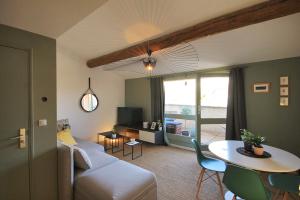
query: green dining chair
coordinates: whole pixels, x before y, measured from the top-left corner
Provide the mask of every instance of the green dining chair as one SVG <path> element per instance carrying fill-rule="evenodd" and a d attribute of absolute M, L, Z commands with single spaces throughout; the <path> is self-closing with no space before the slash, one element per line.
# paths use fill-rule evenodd
<path fill-rule="evenodd" d="M 220 160 L 204 156 L 201 151 L 199 143 L 194 139 L 192 139 L 192 142 L 196 152 L 197 156 L 197 160 L 199 164 L 202 168 L 199 175 L 197 182 L 198 187 L 196 195 L 196 198 L 198 198 L 202 182 L 207 181 L 205 180 L 210 179 L 214 181 L 219 187 L 221 195 L 221 199 L 224 199 L 224 193 L 221 180 L 219 176 L 219 173 L 224 173 L 226 168 L 226 166 L 225 162 Z M 208 174 L 207 171 L 208 170 L 213 172 L 213 174 Z M 207 173 L 207 178 L 203 179 L 205 173 L 206 175 Z M 216 176 L 217 180 L 213 179 L 213 176 Z"/>
<path fill-rule="evenodd" d="M 284 192 L 284 194 L 283 199 L 286 200 L 288 199 L 289 193 L 293 193 L 300 196 L 300 176 L 292 174 L 281 174 L 277 173 L 275 174 L 270 174 L 268 177 L 268 178 L 270 185 L 277 189 Z"/>
<path fill-rule="evenodd" d="M 236 199 L 237 196 L 243 199 L 250 200 L 271 200 L 271 194 L 264 185 L 259 173 L 253 170 L 248 169 L 241 167 L 229 164 L 228 164 L 223 178 L 223 182 L 226 186 L 234 195 L 233 199 Z"/>

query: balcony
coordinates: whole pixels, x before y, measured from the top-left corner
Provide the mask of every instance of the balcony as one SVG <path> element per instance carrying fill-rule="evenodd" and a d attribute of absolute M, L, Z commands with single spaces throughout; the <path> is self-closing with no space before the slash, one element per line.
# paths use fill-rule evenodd
<path fill-rule="evenodd" d="M 171 134 L 184 137 L 188 137 L 195 138 L 197 133 L 196 132 L 196 106 L 192 105 L 165 104 L 165 109 L 166 119 L 165 117 L 166 130 Z M 201 124 L 201 143 L 205 145 L 215 141 L 224 140 L 225 138 L 225 134 L 226 124 Z M 204 116 L 206 118 L 224 118 L 226 115 L 226 107 L 221 107 L 201 106 L 201 116 Z"/>

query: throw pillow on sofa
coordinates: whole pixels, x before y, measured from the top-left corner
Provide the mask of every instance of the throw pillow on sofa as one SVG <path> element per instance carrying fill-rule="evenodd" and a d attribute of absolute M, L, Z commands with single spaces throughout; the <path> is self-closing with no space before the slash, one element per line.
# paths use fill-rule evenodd
<path fill-rule="evenodd" d="M 88 169 L 92 168 L 92 164 L 89 157 L 86 152 L 82 149 L 76 146 L 73 146 L 73 151 L 75 166 L 82 169 Z"/>
<path fill-rule="evenodd" d="M 73 145 L 77 144 L 77 143 L 73 137 L 71 133 L 71 129 L 67 128 L 68 129 L 65 129 L 61 131 L 60 130 L 57 134 L 57 139 L 65 144 L 69 145 Z"/>

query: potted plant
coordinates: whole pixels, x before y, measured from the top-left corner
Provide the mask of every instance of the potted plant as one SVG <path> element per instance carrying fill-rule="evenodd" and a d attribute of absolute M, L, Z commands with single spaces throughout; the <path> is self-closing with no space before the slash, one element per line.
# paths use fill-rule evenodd
<path fill-rule="evenodd" d="M 252 147 L 253 143 L 254 134 L 249 131 L 245 129 L 241 129 L 241 138 L 244 143 L 244 149 L 247 151 L 252 151 Z"/>
<path fill-rule="evenodd" d="M 266 139 L 264 139 L 266 138 L 258 135 L 256 136 L 254 136 L 252 140 L 253 142 L 253 148 L 254 154 L 259 155 L 263 155 L 264 151 L 264 149 L 262 145 L 261 144 L 265 142 Z"/>

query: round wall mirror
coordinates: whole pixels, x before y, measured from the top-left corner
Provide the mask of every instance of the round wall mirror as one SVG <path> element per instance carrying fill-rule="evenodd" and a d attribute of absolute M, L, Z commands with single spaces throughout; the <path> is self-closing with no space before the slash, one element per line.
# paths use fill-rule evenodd
<path fill-rule="evenodd" d="M 94 94 L 84 94 L 81 99 L 81 106 L 83 110 L 87 112 L 91 112 L 95 110 L 98 106 L 98 99 L 96 95 Z"/>
<path fill-rule="evenodd" d="M 99 102 L 98 98 L 97 97 L 94 93 L 90 87 L 90 77 L 89 79 L 89 87 L 87 91 L 83 94 L 81 98 L 80 103 L 82 109 L 87 112 L 91 112 L 97 109 Z"/>

